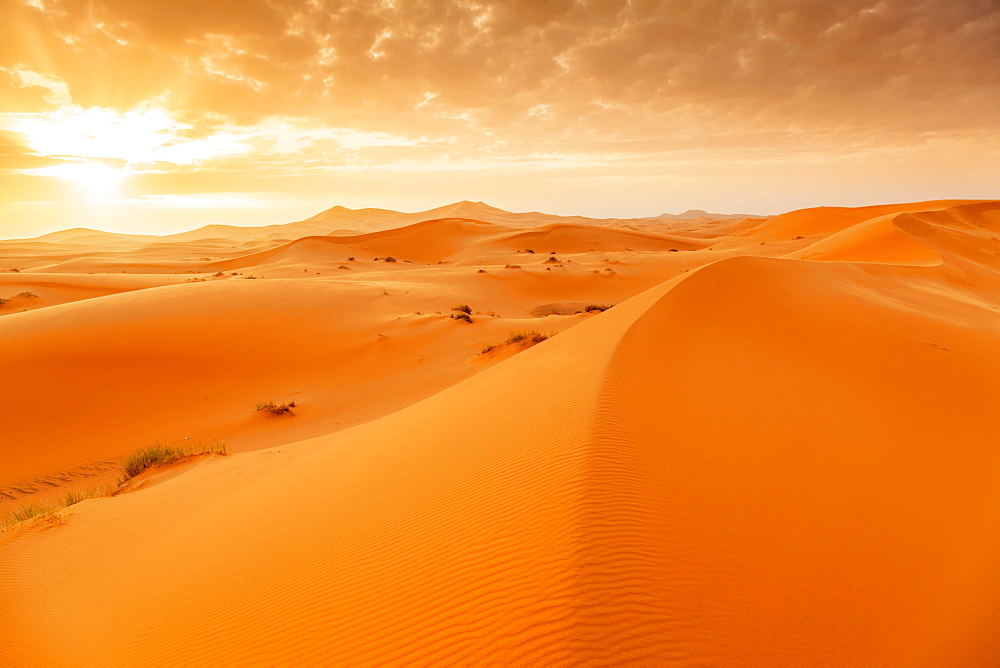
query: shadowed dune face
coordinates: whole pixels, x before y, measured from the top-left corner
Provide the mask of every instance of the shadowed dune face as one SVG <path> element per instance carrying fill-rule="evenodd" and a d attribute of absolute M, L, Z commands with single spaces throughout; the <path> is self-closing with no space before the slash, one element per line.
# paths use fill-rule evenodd
<path fill-rule="evenodd" d="M 234 248 L 202 259 L 199 274 L 4 273 L 0 289 L 37 291 L 45 301 L 30 312 L 0 311 L 6 426 L 0 487 L 8 505 L 109 474 L 124 454 L 153 442 L 225 440 L 237 454 L 198 461 L 177 472 L 153 472 L 134 493 L 91 499 L 0 536 L 0 664 L 30 665 L 330 662 L 355 663 L 988 665 L 999 654 L 1000 601 L 1000 455 L 995 434 L 1000 372 L 1000 202 L 934 202 L 794 212 L 767 221 L 677 222 L 669 234 L 544 219 L 518 228 L 492 222 L 446 218 L 357 235 L 307 236 L 257 252 Z M 525 350 L 503 347 L 494 356 L 479 353 L 519 329 L 559 334 Z M 252 410 L 256 400 L 296 401 L 293 415 L 263 415 Z M 135 247 L 114 261 L 150 267 L 169 259 Z M 448 316 L 459 304 L 470 304 L 472 324 Z M 344 223 L 343 212 L 332 211 L 310 225 Z M 613 309 L 578 314 L 589 303 Z"/>

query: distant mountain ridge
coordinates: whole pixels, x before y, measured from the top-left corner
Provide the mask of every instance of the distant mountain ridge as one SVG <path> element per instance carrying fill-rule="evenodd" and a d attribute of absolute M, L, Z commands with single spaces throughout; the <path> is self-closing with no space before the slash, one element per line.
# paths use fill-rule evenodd
<path fill-rule="evenodd" d="M 225 239 L 245 244 L 285 241 L 308 236 L 342 235 L 375 232 L 429 220 L 448 218 L 475 220 L 516 227 L 531 227 L 560 223 L 597 225 L 649 231 L 670 223 L 728 221 L 763 218 L 767 216 L 735 214 L 714 214 L 699 210 L 690 210 L 681 214 L 663 214 L 659 216 L 635 218 L 593 218 L 582 216 L 566 216 L 536 212 L 511 212 L 477 201 L 463 200 L 424 211 L 410 213 L 378 208 L 351 209 L 340 205 L 329 208 L 303 220 L 283 224 L 249 227 L 219 224 L 212 224 L 189 231 L 165 235 L 132 234 L 108 232 L 86 228 L 74 228 L 52 232 L 30 239 L 12 239 L 7 242 L 48 242 L 87 245 L 100 245 L 111 241 L 135 245 Z"/>

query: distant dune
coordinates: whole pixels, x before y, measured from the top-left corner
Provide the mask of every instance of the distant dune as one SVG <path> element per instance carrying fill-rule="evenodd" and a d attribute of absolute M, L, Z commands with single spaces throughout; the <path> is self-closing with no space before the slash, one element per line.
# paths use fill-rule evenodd
<path fill-rule="evenodd" d="M 511 665 L 992 665 L 1000 654 L 1000 449 L 997 445 L 1000 363 L 1000 202 L 954 200 L 855 208 L 812 208 L 766 218 L 689 212 L 646 219 L 589 219 L 509 212 L 466 201 L 417 214 L 335 207 L 305 221 L 257 229 L 220 226 L 159 238 L 71 229 L 32 240 L 0 242 L 0 360 L 4 425 L 0 448 L 0 517 L 29 503 L 53 503 L 54 510 L 0 531 L 0 665 L 382 664 Z M 219 441 L 233 453 L 150 470 L 128 488 L 116 488 L 124 457 L 154 443 L 181 445 Z M 116 490 L 63 508 L 58 499 L 99 485 Z M 256 410 L 260 401 L 296 402 L 290 414 Z"/>

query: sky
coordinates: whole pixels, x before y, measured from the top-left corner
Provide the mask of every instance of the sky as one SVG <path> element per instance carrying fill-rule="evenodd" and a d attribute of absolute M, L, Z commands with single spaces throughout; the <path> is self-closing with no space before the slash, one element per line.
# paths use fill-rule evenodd
<path fill-rule="evenodd" d="M 0 0 L 0 238 L 26 237 L 72 226 L 161 235 L 215 223 L 257 225 L 300 220 L 335 205 L 418 211 L 460 200 L 480 200 L 505 209 L 603 217 L 641 217 L 696 208 L 723 213 L 771 214 L 812 206 L 845 206 L 949 198 L 1000 198 L 1000 0 L 241 0 Z"/>

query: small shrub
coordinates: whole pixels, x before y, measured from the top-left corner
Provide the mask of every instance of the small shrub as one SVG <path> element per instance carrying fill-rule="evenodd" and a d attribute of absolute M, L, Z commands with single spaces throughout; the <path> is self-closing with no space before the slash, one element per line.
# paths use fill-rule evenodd
<path fill-rule="evenodd" d="M 674 248 L 672 248 L 667 251 L 669 252 L 678 252 L 678 250 Z"/>
<path fill-rule="evenodd" d="M 498 344 L 490 344 L 482 348 L 481 353 L 481 354 L 485 354 L 488 353 L 498 347 Z"/>
<path fill-rule="evenodd" d="M 522 252 L 533 254 L 536 252 L 532 249 L 526 249 Z"/>
<path fill-rule="evenodd" d="M 225 275 L 224 272 L 220 271 L 214 274 L 213 273 L 213 277 L 222 277 Z"/>
<path fill-rule="evenodd" d="M 585 313 L 595 312 L 602 312 L 611 308 L 614 305 L 600 304 L 590 304 L 585 307 L 584 310 Z"/>
<path fill-rule="evenodd" d="M 455 306 L 450 310 L 454 311 L 463 312 L 467 314 L 471 314 L 472 310 L 470 306 L 466 304 L 460 304 Z"/>
<path fill-rule="evenodd" d="M 338 269 L 347 270 L 348 270 L 352 269 L 348 266 L 344 265 L 340 265 L 339 264 Z"/>
<path fill-rule="evenodd" d="M 479 273 L 487 273 L 485 269 L 480 269 L 476 272 Z"/>
<path fill-rule="evenodd" d="M 297 406 L 294 401 L 287 403 L 277 404 L 272 401 L 258 401 L 255 405 L 255 411 L 266 411 L 270 413 L 278 415 L 283 414 L 290 414 L 292 413 L 291 409 Z"/>
<path fill-rule="evenodd" d="M 394 258 L 395 257 L 390 256 L 387 257 L 383 260 L 388 263 L 394 263 L 398 261 Z"/>
<path fill-rule="evenodd" d="M 355 260 L 354 256 L 351 256 L 347 258 L 347 261 L 352 262 L 356 261 Z"/>
<path fill-rule="evenodd" d="M 521 269 L 521 265 L 511 264 L 506 264 L 504 269 Z"/>
<path fill-rule="evenodd" d="M 560 262 L 557 257 L 553 255 L 548 258 L 543 262 L 546 264 L 555 264 Z"/>
<path fill-rule="evenodd" d="M 460 311 L 456 311 L 451 314 L 452 318 L 460 321 L 464 321 L 469 323 L 473 322 L 472 318 L 468 313 Z"/>

